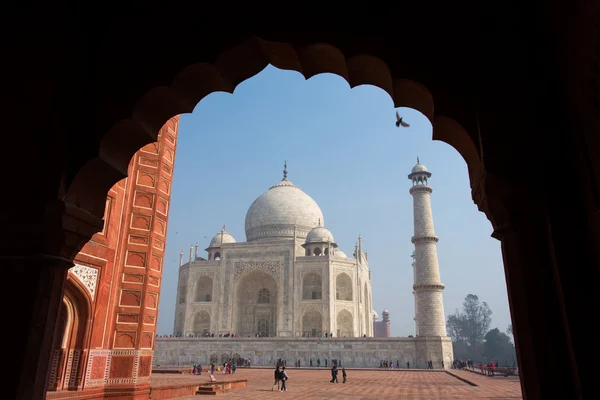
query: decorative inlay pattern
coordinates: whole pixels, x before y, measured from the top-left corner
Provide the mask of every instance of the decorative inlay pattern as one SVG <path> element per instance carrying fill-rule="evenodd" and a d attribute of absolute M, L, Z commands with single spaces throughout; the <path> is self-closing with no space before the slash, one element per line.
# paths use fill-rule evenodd
<path fill-rule="evenodd" d="M 98 276 L 98 269 L 85 266 L 77 264 L 69 270 L 84 284 L 84 285 L 90 293 L 92 299 L 94 299 L 97 284 Z"/>
<path fill-rule="evenodd" d="M 249 271 L 255 269 L 261 269 L 267 272 L 278 280 L 279 280 L 280 276 L 281 264 L 278 262 L 274 262 L 265 261 L 261 262 L 236 262 L 234 269 L 234 280 L 237 280 L 240 276 Z"/>
<path fill-rule="evenodd" d="M 410 239 L 413 244 L 422 243 L 437 243 L 440 239 L 436 236 L 414 236 Z"/>
<path fill-rule="evenodd" d="M 413 290 L 417 291 L 418 290 L 424 289 L 435 290 L 443 290 L 445 287 L 445 285 L 441 283 L 439 284 L 414 284 L 413 286 Z"/>
<path fill-rule="evenodd" d="M 260 238 L 271 237 L 279 237 L 286 236 L 293 237 L 294 233 L 294 226 L 281 224 L 282 225 L 270 225 L 260 226 L 246 230 L 247 240 L 249 242 Z M 305 238 L 310 231 L 314 227 L 298 226 L 296 228 L 296 236 L 299 238 Z"/>
<path fill-rule="evenodd" d="M 85 387 L 98 386 L 104 385 L 108 376 L 110 367 L 110 358 L 112 351 L 110 350 L 91 350 L 88 359 L 87 367 L 86 368 Z M 95 357 L 105 357 L 106 361 L 104 370 L 104 374 L 103 378 L 91 380 L 92 369 L 93 361 Z"/>
<path fill-rule="evenodd" d="M 54 389 L 55 387 L 57 375 L 58 365 L 60 357 L 62 350 L 60 349 L 55 349 L 53 353 L 51 364 L 51 367 L 49 379 L 49 388 Z"/>

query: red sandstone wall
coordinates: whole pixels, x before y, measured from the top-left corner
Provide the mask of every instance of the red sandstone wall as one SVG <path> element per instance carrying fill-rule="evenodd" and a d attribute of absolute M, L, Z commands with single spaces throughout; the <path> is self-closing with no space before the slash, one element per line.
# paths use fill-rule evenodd
<path fill-rule="evenodd" d="M 133 396 L 148 390 L 154 343 L 169 210 L 179 117 L 168 120 L 159 133 L 157 142 L 149 144 L 137 152 L 130 163 L 128 177 L 115 185 L 108 193 L 104 230 L 94 236 L 75 258 L 75 264 L 97 269 L 98 273 L 90 314 L 94 316 L 90 324 L 90 333 L 85 355 L 78 360 L 80 367 L 80 388 L 94 391 L 116 385 Z"/>

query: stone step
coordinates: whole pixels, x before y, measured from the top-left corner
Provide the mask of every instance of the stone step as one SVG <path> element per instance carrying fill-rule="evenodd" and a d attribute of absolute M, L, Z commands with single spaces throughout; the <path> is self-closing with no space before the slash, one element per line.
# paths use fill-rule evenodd
<path fill-rule="evenodd" d="M 218 389 L 215 387 L 199 387 L 196 392 L 196 395 L 217 395 L 222 393 L 217 393 L 222 391 Z"/>

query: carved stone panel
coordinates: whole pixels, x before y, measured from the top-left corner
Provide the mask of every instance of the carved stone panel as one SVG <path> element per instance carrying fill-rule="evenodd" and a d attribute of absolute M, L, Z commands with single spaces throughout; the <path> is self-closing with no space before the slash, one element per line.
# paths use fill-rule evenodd
<path fill-rule="evenodd" d="M 94 299 L 98 278 L 98 269 L 77 264 L 73 267 L 69 269 L 84 285 L 89 292 L 92 299 Z"/>
<path fill-rule="evenodd" d="M 236 262 L 234 269 L 234 280 L 238 280 L 240 276 L 249 271 L 255 269 L 259 269 L 263 270 L 271 275 L 278 281 L 280 280 L 281 263 L 279 262 L 264 261 L 258 262 L 249 262 L 244 261 L 240 262 Z"/>

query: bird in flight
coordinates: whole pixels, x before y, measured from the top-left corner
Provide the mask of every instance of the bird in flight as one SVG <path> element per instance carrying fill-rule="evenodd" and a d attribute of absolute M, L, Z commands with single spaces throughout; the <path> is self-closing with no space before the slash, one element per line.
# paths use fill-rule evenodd
<path fill-rule="evenodd" d="M 401 124 L 404 127 L 409 127 L 410 125 L 408 123 L 404 122 L 402 117 L 399 116 L 398 111 L 396 111 L 396 119 L 397 117 L 396 125 L 398 128 Z"/>

